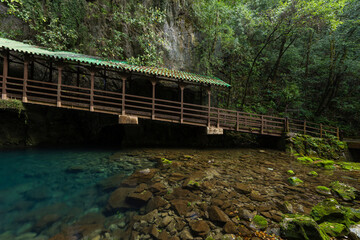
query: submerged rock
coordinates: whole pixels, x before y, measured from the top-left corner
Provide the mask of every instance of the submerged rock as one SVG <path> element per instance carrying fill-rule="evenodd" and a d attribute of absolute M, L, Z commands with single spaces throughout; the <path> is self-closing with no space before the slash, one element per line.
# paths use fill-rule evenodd
<path fill-rule="evenodd" d="M 281 234 L 286 238 L 296 240 L 304 240 L 302 239 L 311 240 L 328 240 L 330 239 L 323 230 L 321 230 L 315 220 L 308 216 L 300 215 L 287 215 L 280 224 L 281 230 Z"/>
<path fill-rule="evenodd" d="M 210 232 L 210 228 L 207 222 L 202 220 L 198 221 L 190 221 L 189 225 L 190 225 L 191 230 L 195 233 L 195 235 L 201 236 L 205 236 Z"/>
<path fill-rule="evenodd" d="M 229 217 L 219 208 L 215 206 L 211 206 L 208 210 L 209 217 L 211 221 L 219 223 L 224 224 L 229 221 L 230 221 Z"/>
<path fill-rule="evenodd" d="M 329 196 L 331 195 L 331 190 L 328 188 L 324 186 L 317 186 L 316 188 L 316 192 L 322 195 Z"/>
<path fill-rule="evenodd" d="M 350 231 L 349 235 L 352 240 L 360 240 L 360 224 L 356 224 L 358 225 L 354 225 L 349 228 L 349 233 Z"/>

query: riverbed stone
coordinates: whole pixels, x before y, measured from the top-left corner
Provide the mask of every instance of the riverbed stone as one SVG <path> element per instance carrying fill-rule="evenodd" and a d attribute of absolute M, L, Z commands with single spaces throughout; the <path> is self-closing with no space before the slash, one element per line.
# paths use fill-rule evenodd
<path fill-rule="evenodd" d="M 210 228 L 207 222 L 203 220 L 199 220 L 201 221 L 190 221 L 189 225 L 192 231 L 193 232 L 198 236 L 205 236 L 210 232 Z"/>
<path fill-rule="evenodd" d="M 149 182 L 154 176 L 158 171 L 158 169 L 148 169 L 150 168 L 146 169 L 138 170 L 134 173 L 128 178 L 122 182 L 122 186 L 127 187 L 134 187 L 141 183 L 149 183 Z"/>
<path fill-rule="evenodd" d="M 161 197 L 160 196 L 156 196 L 152 198 L 151 198 L 147 204 L 146 207 L 146 212 L 150 212 L 154 210 L 155 209 L 157 209 L 165 206 L 168 202 Z"/>
<path fill-rule="evenodd" d="M 85 171 L 87 167 L 84 165 L 73 165 L 75 166 L 71 166 L 66 169 L 65 172 L 68 173 L 72 174 L 77 173 L 83 172 Z"/>
<path fill-rule="evenodd" d="M 127 188 L 121 187 L 114 191 L 109 197 L 107 205 L 106 210 L 113 213 L 119 210 L 134 208 L 131 205 L 126 202 L 126 197 L 127 199 L 128 194 L 132 193 L 135 190 L 132 188 Z"/>
<path fill-rule="evenodd" d="M 125 176 L 124 174 L 118 174 L 116 175 L 115 175 L 105 179 L 98 183 L 98 186 L 102 191 L 107 192 L 112 191 L 121 186 L 122 181 L 124 180 Z"/>
<path fill-rule="evenodd" d="M 224 232 L 230 234 L 235 234 L 237 233 L 237 229 L 235 224 L 231 221 L 230 221 L 226 222 L 226 223 L 223 228 Z"/>
<path fill-rule="evenodd" d="M 139 207 L 140 207 L 144 205 L 149 201 L 152 196 L 152 193 L 149 191 L 145 190 L 142 192 L 138 193 L 134 192 L 130 193 L 129 194 L 126 198 L 127 203 L 134 206 Z"/>
<path fill-rule="evenodd" d="M 352 201 L 356 199 L 359 194 L 359 191 L 353 187 L 338 181 L 337 181 L 330 183 L 330 188 L 337 194 L 345 201 Z"/>
<path fill-rule="evenodd" d="M 184 216 L 189 212 L 190 208 L 188 205 L 189 202 L 186 200 L 178 199 L 176 199 L 171 201 L 171 205 L 172 205 L 176 213 L 180 216 Z"/>
<path fill-rule="evenodd" d="M 360 224 L 356 224 L 358 225 L 354 225 L 349 228 L 349 235 L 350 239 L 355 240 L 360 240 Z"/>
<path fill-rule="evenodd" d="M 229 221 L 230 221 L 230 219 L 219 207 L 215 206 L 211 206 L 208 210 L 209 217 L 211 221 L 222 224 L 224 224 Z"/>
<path fill-rule="evenodd" d="M 247 184 L 241 183 L 237 183 L 234 185 L 234 189 L 238 192 L 242 194 L 250 194 L 252 190 L 251 189 Z"/>

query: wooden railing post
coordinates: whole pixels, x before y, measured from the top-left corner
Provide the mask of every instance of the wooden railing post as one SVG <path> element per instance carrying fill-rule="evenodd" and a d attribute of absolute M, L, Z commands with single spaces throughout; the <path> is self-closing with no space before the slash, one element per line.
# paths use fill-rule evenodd
<path fill-rule="evenodd" d="M 218 107 L 217 112 L 217 128 L 220 128 L 220 110 Z"/>
<path fill-rule="evenodd" d="M 92 70 L 90 72 L 90 111 L 93 112 L 94 110 L 94 83 L 95 79 L 94 81 L 95 72 L 96 71 Z"/>
<path fill-rule="evenodd" d="M 121 114 L 124 115 L 125 115 L 125 101 L 126 85 L 126 77 L 124 77 L 126 76 L 122 77 L 122 107 Z"/>
<path fill-rule="evenodd" d="M 183 83 L 179 83 L 180 93 L 180 123 L 183 123 L 184 121 L 184 93 L 185 85 Z"/>
<path fill-rule="evenodd" d="M 152 112 L 151 116 L 153 121 L 155 118 L 155 99 L 156 95 L 154 94 L 156 94 L 155 89 L 156 91 L 155 87 L 157 82 L 155 81 L 157 80 L 151 80 L 152 86 Z"/>
<path fill-rule="evenodd" d="M 322 138 L 323 132 L 323 128 L 322 130 L 323 127 L 321 123 L 320 124 L 320 138 Z"/>
<path fill-rule="evenodd" d="M 27 95 L 27 88 L 28 76 L 28 72 L 29 60 L 27 56 L 25 56 L 24 65 L 24 72 L 23 76 L 24 74 L 23 89 L 23 93 L 22 100 L 25 104 L 26 103 L 28 102 Z"/>
<path fill-rule="evenodd" d="M 208 127 L 212 126 L 211 125 L 211 88 L 209 87 L 207 88 L 208 100 L 208 115 L 207 117 Z"/>
<path fill-rule="evenodd" d="M 307 125 L 306 124 L 306 120 L 304 120 L 304 135 L 306 135 L 306 129 Z"/>
<path fill-rule="evenodd" d="M 236 112 L 236 131 L 239 131 L 239 123 L 240 125 L 239 120 L 239 112 Z"/>
<path fill-rule="evenodd" d="M 264 134 L 264 117 L 262 114 L 261 119 L 261 134 Z"/>
<path fill-rule="evenodd" d="M 285 121 L 285 132 L 290 132 L 289 124 L 289 120 L 286 116 Z"/>
<path fill-rule="evenodd" d="M 59 64 L 58 69 L 58 75 L 57 90 L 57 107 L 61 107 L 61 93 L 62 77 L 62 72 L 63 66 L 60 66 Z"/>
<path fill-rule="evenodd" d="M 339 141 L 340 139 L 340 132 L 338 126 L 336 129 L 336 136 Z"/>
<path fill-rule="evenodd" d="M 3 70 L 2 87 L 2 94 L 1 99 L 2 99 L 6 100 L 7 98 L 7 92 L 6 88 L 7 82 L 9 63 L 8 62 L 8 52 L 6 52 L 4 53 Z"/>

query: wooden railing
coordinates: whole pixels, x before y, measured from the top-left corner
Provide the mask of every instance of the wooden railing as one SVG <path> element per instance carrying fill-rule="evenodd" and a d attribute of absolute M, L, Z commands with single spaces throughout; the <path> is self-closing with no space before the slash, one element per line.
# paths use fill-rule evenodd
<path fill-rule="evenodd" d="M 280 136 L 285 132 L 292 132 L 311 135 L 317 137 L 322 137 L 326 134 L 334 135 L 339 137 L 339 129 L 334 127 L 298 120 L 243 112 L 187 103 L 121 93 L 117 92 L 100 90 L 95 88 L 93 83 L 87 88 L 61 84 L 61 80 L 57 83 L 34 80 L 24 78 L 19 78 L 7 76 L 4 84 L 4 77 L 0 75 L 0 88 L 2 93 L 5 93 L 6 98 L 13 99 L 18 99 L 28 103 L 91 111 L 117 115 L 122 114 L 133 115 L 141 118 L 206 127 L 214 127 L 241 132 L 275 136 Z"/>

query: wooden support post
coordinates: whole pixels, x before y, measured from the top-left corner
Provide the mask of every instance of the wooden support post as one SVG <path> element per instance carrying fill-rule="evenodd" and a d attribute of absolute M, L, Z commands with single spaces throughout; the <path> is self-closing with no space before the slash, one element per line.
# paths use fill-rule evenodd
<path fill-rule="evenodd" d="M 285 132 L 290 132 L 289 124 L 289 120 L 286 116 L 285 121 Z"/>
<path fill-rule="evenodd" d="M 58 75 L 57 90 L 57 107 L 61 107 L 61 93 L 62 77 L 62 71 L 63 67 L 62 66 L 58 66 Z"/>
<path fill-rule="evenodd" d="M 122 105 L 121 114 L 124 115 L 125 115 L 125 101 L 126 85 L 126 77 L 124 77 L 126 76 L 122 77 Z"/>
<path fill-rule="evenodd" d="M 152 120 L 155 120 L 155 102 L 156 94 L 155 90 L 156 84 L 157 83 L 156 80 L 151 80 L 152 88 L 152 115 L 151 113 Z"/>
<path fill-rule="evenodd" d="M 23 93 L 22 100 L 25 104 L 26 103 L 28 102 L 27 95 L 27 90 L 28 74 L 28 70 L 29 62 L 28 57 L 25 57 L 24 64 L 24 75 L 23 73 L 24 78 L 23 83 Z"/>
<path fill-rule="evenodd" d="M 185 85 L 181 83 L 179 85 L 181 92 L 181 97 L 180 101 L 181 103 L 181 110 L 180 119 L 180 123 L 183 123 L 183 119 L 184 109 L 183 110 L 184 104 L 184 91 Z"/>
<path fill-rule="evenodd" d="M 304 135 L 306 135 L 306 129 L 307 125 L 306 124 L 306 120 L 304 120 Z"/>
<path fill-rule="evenodd" d="M 339 134 L 340 136 L 339 131 L 339 127 L 337 127 L 337 133 L 336 131 L 337 139 L 340 140 L 340 138 Z"/>
<path fill-rule="evenodd" d="M 90 75 L 90 111 L 93 112 L 94 110 L 94 83 L 95 79 L 94 81 L 95 71 L 93 70 L 91 70 Z"/>
<path fill-rule="evenodd" d="M 220 128 L 220 109 L 217 109 L 217 128 Z"/>
<path fill-rule="evenodd" d="M 8 61 L 8 53 L 7 51 L 4 55 L 3 67 L 3 71 L 2 86 L 2 94 L 1 99 L 6 100 L 7 98 L 7 93 L 6 89 L 8 73 L 9 64 Z"/>
<path fill-rule="evenodd" d="M 207 116 L 208 120 L 208 127 L 212 126 L 211 125 L 211 90 L 210 85 L 207 89 L 208 99 L 208 118 Z"/>
<path fill-rule="evenodd" d="M 239 112 L 236 112 L 236 131 L 239 131 L 239 123 L 240 125 L 239 120 Z"/>
<path fill-rule="evenodd" d="M 53 64 L 51 58 L 50 60 L 49 75 L 49 82 L 52 82 L 53 68 Z"/>
<path fill-rule="evenodd" d="M 264 134 L 264 117 L 262 114 L 261 119 L 261 132 L 260 130 L 261 134 Z"/>
<path fill-rule="evenodd" d="M 322 138 L 323 132 L 323 128 L 322 130 L 323 127 L 321 123 L 320 124 L 320 138 Z"/>

